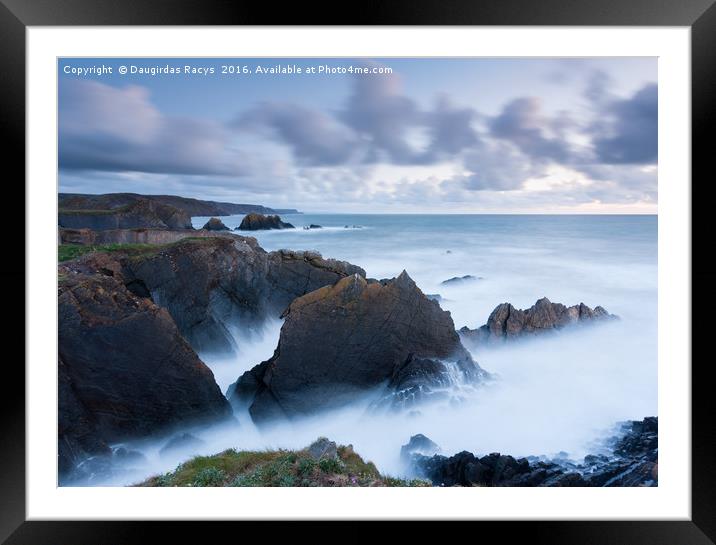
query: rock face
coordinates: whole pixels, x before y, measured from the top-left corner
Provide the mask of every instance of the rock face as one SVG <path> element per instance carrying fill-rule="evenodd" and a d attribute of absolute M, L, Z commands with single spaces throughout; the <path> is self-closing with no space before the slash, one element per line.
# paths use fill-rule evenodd
<path fill-rule="evenodd" d="M 120 208 L 106 209 L 72 209 L 60 208 L 58 215 L 58 222 L 60 227 L 75 229 L 81 229 L 85 228 L 94 230 L 148 228 L 161 229 L 192 229 L 191 218 L 189 214 L 177 208 L 151 200 L 140 198 Z"/>
<path fill-rule="evenodd" d="M 147 298 L 138 297 L 129 291 L 122 282 L 110 275 L 79 274 L 61 274 L 58 295 L 59 353 L 59 466 L 61 472 L 67 472 L 78 461 L 90 454 L 108 454 L 107 444 L 113 441 L 144 436 L 182 424 L 212 421 L 229 417 L 232 410 L 218 387 L 211 372 L 182 337 L 170 314 Z"/>
<path fill-rule="evenodd" d="M 443 379 L 446 372 L 445 360 L 458 361 L 466 380 L 475 380 L 486 374 L 472 360 L 461 344 L 449 313 L 444 311 L 420 291 L 407 273 L 390 280 L 366 280 L 362 275 L 354 274 L 294 300 L 286 312 L 278 346 L 272 358 L 258 365 L 240 377 L 230 398 L 237 406 L 247 406 L 254 421 L 261 423 L 277 418 L 291 418 L 308 415 L 346 403 L 382 384 L 388 384 L 389 390 L 417 388 L 416 396 L 421 387 Z"/>
<path fill-rule="evenodd" d="M 401 447 L 401 459 L 405 461 L 409 461 L 412 454 L 419 454 L 425 456 L 431 456 L 437 454 L 441 449 L 438 445 L 423 434 L 416 434 L 418 435 L 411 436 L 409 442 Z"/>
<path fill-rule="evenodd" d="M 225 352 L 235 348 L 230 326 L 241 322 L 245 327 L 262 322 L 268 316 L 278 317 L 293 299 L 352 274 L 366 275 L 363 270 L 346 262 L 324 259 L 316 252 L 281 251 L 268 253 L 259 246 L 254 238 L 228 234 L 224 236 L 212 236 L 201 239 L 187 238 L 175 243 L 133 250 L 93 253 L 62 264 L 59 273 L 70 275 L 79 273 L 108 275 L 116 279 L 136 295 L 149 299 L 169 312 L 181 333 L 195 350 Z"/>
<path fill-rule="evenodd" d="M 229 231 L 229 229 L 220 219 L 216 217 L 211 217 L 207 222 L 202 228 L 209 231 Z"/>
<path fill-rule="evenodd" d="M 58 200 L 60 209 L 79 210 L 112 210 L 126 206 L 140 200 L 150 200 L 160 204 L 168 205 L 183 211 L 190 216 L 223 216 L 235 214 L 259 213 L 266 214 L 279 213 L 279 211 L 259 205 L 251 204 L 240 204 L 202 200 L 172 195 L 143 195 L 132 193 L 115 193 L 94 195 L 90 194 L 78 194 L 60 193 Z M 290 210 L 282 213 L 295 213 L 298 211 Z"/>
<path fill-rule="evenodd" d="M 251 231 L 256 230 L 279 229 L 294 228 L 293 224 L 282 222 L 278 215 L 266 215 L 254 213 L 250 213 L 244 217 L 240 225 L 236 230 L 246 230 Z"/>
<path fill-rule="evenodd" d="M 232 232 L 226 231 L 191 230 L 187 229 L 180 230 L 158 229 L 114 229 L 97 231 L 90 229 L 71 229 L 59 228 L 60 244 L 96 245 L 111 244 L 168 244 L 189 237 L 198 238 L 224 236 L 229 237 L 237 237 Z"/>
<path fill-rule="evenodd" d="M 526 310 L 518 310 L 508 303 L 502 303 L 495 308 L 490 315 L 486 324 L 475 330 L 464 327 L 460 329 L 460 334 L 466 341 L 476 344 L 498 343 L 508 340 L 558 330 L 571 325 L 582 324 L 598 321 L 618 319 L 618 317 L 609 313 L 599 305 L 593 309 L 582 303 L 568 307 L 559 303 L 552 303 L 545 297 L 537 301 L 533 306 Z"/>
<path fill-rule="evenodd" d="M 554 460 L 532 460 L 493 453 L 479 458 L 466 450 L 450 457 L 438 455 L 428 456 L 414 452 L 408 454 L 413 468 L 418 475 L 429 478 L 436 486 L 574 486 L 587 487 L 616 486 L 656 486 L 658 482 L 657 460 L 658 454 L 657 417 L 648 417 L 641 421 L 634 421 L 623 424 L 619 435 L 608 440 L 608 454 L 587 455 L 581 463 L 576 463 L 566 458 Z"/>

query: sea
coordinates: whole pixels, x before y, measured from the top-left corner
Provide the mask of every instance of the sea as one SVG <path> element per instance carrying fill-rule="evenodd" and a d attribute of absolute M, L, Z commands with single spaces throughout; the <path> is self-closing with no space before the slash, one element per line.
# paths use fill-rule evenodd
<path fill-rule="evenodd" d="M 343 444 L 350 444 L 365 458 L 373 461 L 382 472 L 397 476 L 405 472 L 399 457 L 400 446 L 417 432 L 429 436 L 447 455 L 467 450 L 480 455 L 497 452 L 520 456 L 567 456 L 576 460 L 598 449 L 617 422 L 658 415 L 657 378 L 657 250 L 658 218 L 654 215 L 545 215 L 285 214 L 281 218 L 296 228 L 236 233 L 255 237 L 266 251 L 285 249 L 318 251 L 325 257 L 348 261 L 363 268 L 372 279 L 394 278 L 405 269 L 425 294 L 439 295 L 441 308 L 450 312 L 456 328 L 481 326 L 499 303 L 508 302 L 519 308 L 529 308 L 541 297 L 567 305 L 583 303 L 591 307 L 600 305 L 621 320 L 499 346 L 471 350 L 475 361 L 497 379 L 488 387 L 476 390 L 472 399 L 457 406 L 426 409 L 418 415 L 374 416 L 359 405 L 267 430 L 255 429 L 247 415 L 238 415 L 238 426 L 192 431 L 204 441 L 203 446 L 168 458 L 157 455 L 162 441 L 128 445 L 143 451 L 148 462 L 129 474 L 93 484 L 129 484 L 150 475 L 169 470 L 194 454 L 211 454 L 227 448 L 302 448 L 321 435 Z M 210 366 L 223 392 L 246 370 L 270 357 L 278 342 L 281 324 L 277 318 L 248 339 L 242 339 L 240 352 L 228 358 L 207 354 L 198 354 Z M 231 230 L 240 225 L 243 215 L 220 218 Z M 469 274 L 474 280 L 444 285 L 444 280 Z M 209 217 L 193 217 L 193 226 L 199 229 Z M 313 224 L 322 228 L 303 229 Z"/>

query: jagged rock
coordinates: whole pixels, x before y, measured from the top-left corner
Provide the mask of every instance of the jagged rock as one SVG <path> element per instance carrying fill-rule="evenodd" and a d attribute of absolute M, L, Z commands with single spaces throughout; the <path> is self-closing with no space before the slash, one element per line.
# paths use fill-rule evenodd
<path fill-rule="evenodd" d="M 324 437 L 321 437 L 311 444 L 308 448 L 308 453 L 314 460 L 329 459 L 337 459 L 338 457 L 337 446 L 335 442 L 331 441 Z"/>
<path fill-rule="evenodd" d="M 280 217 L 277 215 L 267 215 L 252 213 L 245 216 L 237 230 L 255 230 L 278 229 L 295 228 L 292 224 L 281 221 Z"/>
<path fill-rule="evenodd" d="M 462 283 L 475 281 L 481 279 L 481 277 L 476 277 L 472 275 L 465 275 L 461 277 L 453 277 L 440 283 L 443 285 L 449 285 L 462 284 Z"/>
<path fill-rule="evenodd" d="M 459 331 L 463 339 L 473 344 L 488 344 L 558 330 L 568 326 L 607 320 L 617 319 L 618 317 L 607 312 L 603 307 L 599 306 L 592 309 L 582 303 L 569 307 L 559 303 L 552 303 L 545 297 L 537 301 L 533 306 L 526 310 L 515 309 L 510 303 L 502 303 L 495 308 L 490 315 L 486 324 L 475 330 L 464 327 Z"/>
<path fill-rule="evenodd" d="M 196 351 L 229 352 L 235 349 L 234 341 L 229 329 L 232 324 L 258 325 L 268 316 L 278 317 L 293 299 L 351 274 L 366 275 L 363 270 L 349 263 L 323 258 L 316 252 L 297 252 L 284 250 L 268 253 L 259 246 L 255 238 L 232 235 L 214 236 L 201 239 L 187 238 L 172 244 L 134 250 L 92 253 L 60 265 L 58 273 L 69 275 L 80 273 L 112 275 L 136 295 L 147 297 L 168 310 L 180 331 Z"/>
<path fill-rule="evenodd" d="M 412 454 L 418 454 L 426 456 L 431 456 L 438 453 L 441 449 L 438 445 L 423 434 L 417 434 L 412 436 L 411 435 L 409 442 L 401 447 L 401 459 L 405 461 L 409 460 Z"/>
<path fill-rule="evenodd" d="M 94 230 L 146 228 L 173 229 L 192 229 L 191 216 L 184 211 L 169 205 L 143 198 L 138 198 L 122 207 L 109 209 L 82 209 L 76 210 L 60 209 L 58 215 L 58 222 L 60 227 L 74 229 L 81 229 L 86 228 Z"/>
<path fill-rule="evenodd" d="M 211 217 L 202 228 L 202 229 L 210 231 L 229 231 L 229 229 L 219 218 Z"/>
<path fill-rule="evenodd" d="M 276 418 L 292 418 L 311 414 L 349 402 L 382 384 L 401 382 L 404 375 L 413 376 L 405 368 L 412 369 L 428 360 L 432 361 L 431 369 L 424 368 L 425 374 L 432 379 L 446 370 L 442 360 L 461 361 L 467 380 L 486 374 L 472 360 L 460 342 L 449 313 L 442 310 L 437 303 L 428 299 L 405 272 L 391 280 L 367 280 L 356 273 L 333 284 L 309 293 L 293 301 L 286 312 L 278 346 L 271 358 L 240 377 L 231 399 L 237 406 L 248 406 L 254 421 L 261 423 Z"/>
<path fill-rule="evenodd" d="M 304 230 L 320 229 L 324 228 L 320 225 L 315 224 L 311 224 L 308 226 L 304 226 Z"/>
<path fill-rule="evenodd" d="M 440 294 L 426 294 L 426 297 L 439 303 L 440 302 L 444 300 Z"/>
<path fill-rule="evenodd" d="M 92 454 L 109 455 L 108 444 L 114 441 L 145 436 L 183 424 L 215 421 L 231 417 L 231 409 L 218 387 L 211 371 L 198 357 L 181 335 L 169 313 L 146 298 L 134 296 L 117 278 L 110 275 L 77 273 L 60 277 L 58 296 L 59 351 L 58 366 L 59 378 L 59 465 L 61 472 L 72 468 L 78 461 Z"/>

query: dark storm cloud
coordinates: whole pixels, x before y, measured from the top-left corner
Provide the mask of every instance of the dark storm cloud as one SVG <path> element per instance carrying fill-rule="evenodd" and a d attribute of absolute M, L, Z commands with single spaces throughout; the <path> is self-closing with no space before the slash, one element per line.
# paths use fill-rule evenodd
<path fill-rule="evenodd" d="M 151 104 L 147 90 L 137 86 L 116 88 L 92 81 L 69 81 L 64 83 L 60 93 L 59 110 L 59 168 L 69 170 L 114 171 L 131 171 L 153 173 L 222 175 L 242 175 L 246 170 L 238 154 L 230 149 L 230 133 L 220 124 L 198 119 L 164 116 Z"/>
<path fill-rule="evenodd" d="M 594 125 L 592 132 L 594 148 L 598 161 L 607 164 L 652 164 L 657 162 L 658 134 L 658 93 L 656 84 L 650 84 L 645 86 L 628 99 L 620 100 L 615 100 L 609 103 L 604 113 L 605 121 Z"/>

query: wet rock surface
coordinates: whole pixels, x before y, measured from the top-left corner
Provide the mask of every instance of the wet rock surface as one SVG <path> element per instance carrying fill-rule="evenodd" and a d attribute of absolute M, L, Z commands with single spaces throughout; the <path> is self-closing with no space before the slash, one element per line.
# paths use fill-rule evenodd
<path fill-rule="evenodd" d="M 493 453 L 480 457 L 466 451 L 448 457 L 436 454 L 432 456 L 422 454 L 416 447 L 404 453 L 413 441 L 401 449 L 401 454 L 415 474 L 430 479 L 435 486 L 503 486 L 507 487 L 522 486 L 578 486 L 582 487 L 623 486 L 658 486 L 658 422 L 656 417 L 648 417 L 643 420 L 623 423 L 619 428 L 616 435 L 605 441 L 605 454 L 587 455 L 581 462 L 573 461 L 564 455 L 551 459 L 531 457 L 527 458 L 516 458 L 498 453 Z"/>
<path fill-rule="evenodd" d="M 282 221 L 278 215 L 266 215 L 254 213 L 246 215 L 243 219 L 237 230 L 251 231 L 256 230 L 280 229 L 295 228 L 292 224 Z"/>
<path fill-rule="evenodd" d="M 538 300 L 530 309 L 521 310 L 508 303 L 502 303 L 495 308 L 490 315 L 486 324 L 477 329 L 461 328 L 459 332 L 462 338 L 473 345 L 480 344 L 497 344 L 507 340 L 553 332 L 569 326 L 580 325 L 618 319 L 615 315 L 609 314 L 603 307 L 598 306 L 593 309 L 582 303 L 568 307 L 559 303 L 552 303 L 546 297 Z"/>
<path fill-rule="evenodd" d="M 460 342 L 449 313 L 444 311 L 420 291 L 407 273 L 403 272 L 395 279 L 377 281 L 355 274 L 294 300 L 284 314 L 285 319 L 277 348 L 272 358 L 262 363 L 240 377 L 230 398 L 237 406 L 247 406 L 254 421 L 261 423 L 276 418 L 291 418 L 308 415 L 353 401 L 382 384 L 388 384 L 387 399 L 393 399 L 392 394 L 412 390 L 416 395 L 447 378 L 448 372 L 444 360 L 455 361 L 464 381 L 478 380 L 487 375 L 471 358 Z"/>

